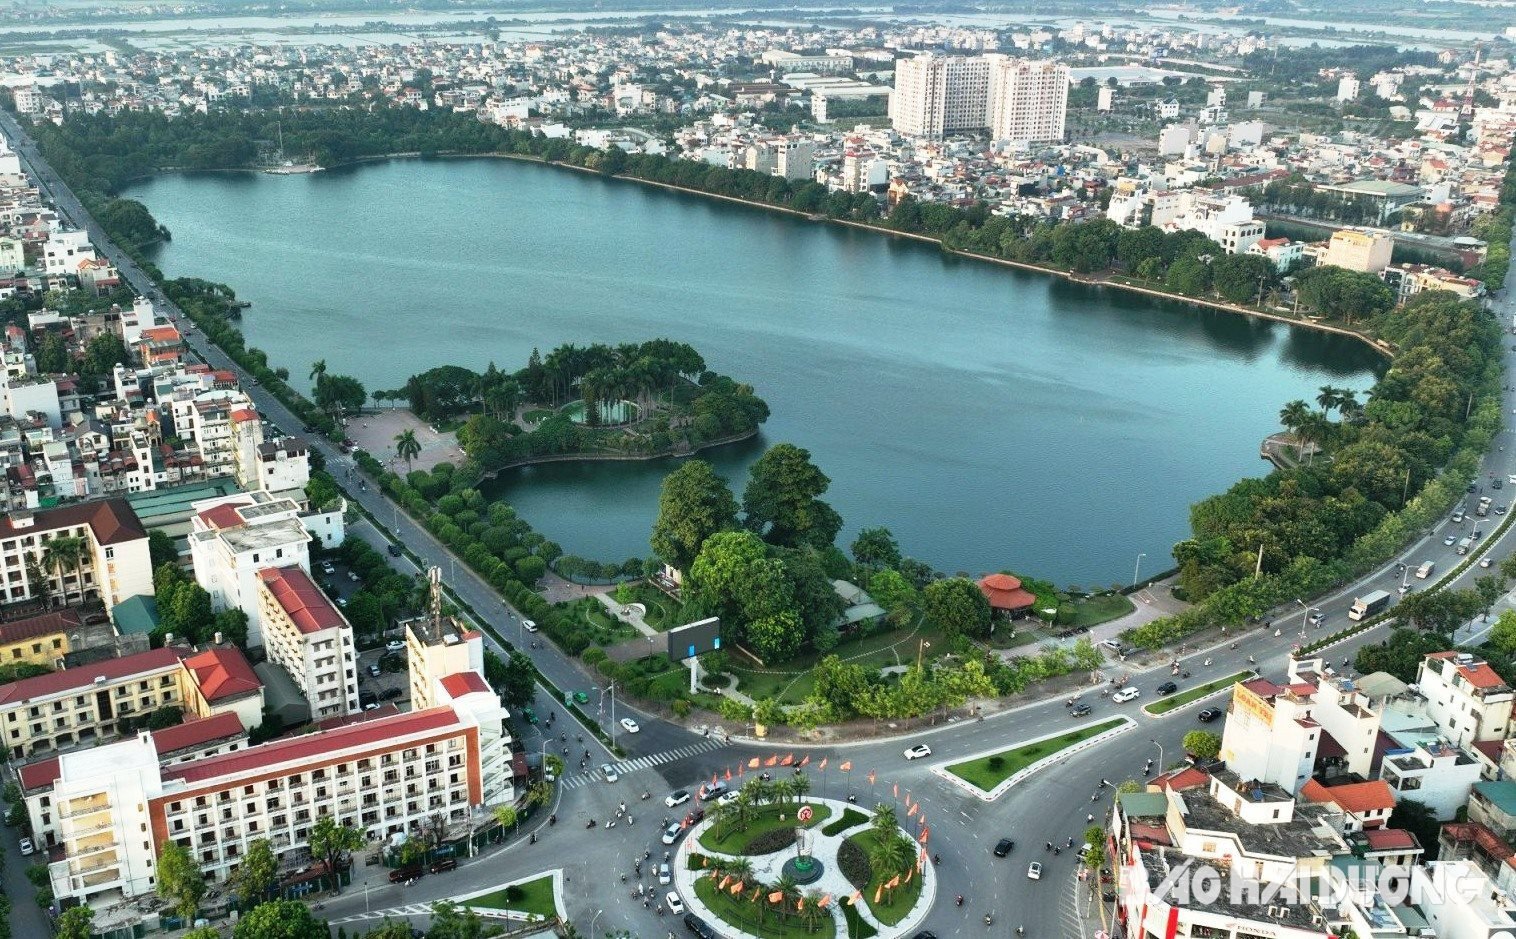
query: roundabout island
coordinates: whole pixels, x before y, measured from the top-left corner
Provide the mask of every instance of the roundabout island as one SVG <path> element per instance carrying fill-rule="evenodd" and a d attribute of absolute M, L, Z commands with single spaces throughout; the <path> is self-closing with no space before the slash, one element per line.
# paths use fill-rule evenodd
<path fill-rule="evenodd" d="M 908 935 L 925 917 L 933 901 L 937 881 L 928 850 L 924 847 L 925 829 L 916 834 L 901 827 L 895 808 L 882 803 L 875 811 L 840 800 L 766 796 L 764 786 L 750 784 L 723 803 L 713 803 L 708 816 L 693 826 L 681 842 L 672 862 L 675 882 L 690 911 L 722 935 L 751 939 L 788 939 L 792 937 L 857 937 Z M 916 829 L 913 812 L 906 828 Z"/>

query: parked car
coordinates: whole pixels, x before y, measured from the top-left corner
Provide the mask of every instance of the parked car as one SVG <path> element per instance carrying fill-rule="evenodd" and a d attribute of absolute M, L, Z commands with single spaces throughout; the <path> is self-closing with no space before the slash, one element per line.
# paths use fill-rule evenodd
<path fill-rule="evenodd" d="M 361 691 L 359 695 L 359 700 L 360 706 L 366 708 L 370 705 L 377 705 L 377 697 L 373 691 Z"/>
<path fill-rule="evenodd" d="M 352 582 L 360 582 L 361 579 L 357 573 L 353 571 L 349 571 L 347 575 L 349 580 Z"/>
<path fill-rule="evenodd" d="M 1200 722 L 1207 723 L 1212 722 L 1222 715 L 1222 711 L 1214 707 L 1209 707 L 1202 710 L 1197 714 L 1197 718 Z"/>
<path fill-rule="evenodd" d="M 996 857 L 1005 857 L 1014 847 L 1014 840 L 1003 838 L 997 842 L 993 852 Z"/>
<path fill-rule="evenodd" d="M 1140 690 L 1134 687 L 1128 687 L 1117 691 L 1112 697 L 1113 702 L 1118 703 L 1123 703 L 1137 699 L 1140 695 Z"/>
<path fill-rule="evenodd" d="M 1156 693 L 1161 696 L 1169 695 L 1177 691 L 1177 684 L 1171 681 L 1160 684 L 1156 689 Z"/>
<path fill-rule="evenodd" d="M 1070 710 L 1071 716 L 1078 718 L 1085 716 L 1091 713 L 1092 707 L 1086 703 L 1078 703 Z"/>
<path fill-rule="evenodd" d="M 688 790 L 680 789 L 669 794 L 665 799 L 666 806 L 672 808 L 689 801 L 691 796 Z"/>
<path fill-rule="evenodd" d="M 421 866 L 417 865 L 393 869 L 389 874 L 389 881 L 392 883 L 398 883 L 415 879 L 424 875 L 425 871 Z"/>
<path fill-rule="evenodd" d="M 30 838 L 21 838 L 19 842 L 20 851 L 23 856 L 29 856 L 35 853 L 35 846 Z"/>
<path fill-rule="evenodd" d="M 458 866 L 457 860 L 453 858 L 439 858 L 431 863 L 428 870 L 433 874 L 455 870 Z"/>
<path fill-rule="evenodd" d="M 600 765 L 600 770 L 604 777 L 607 783 L 614 783 L 619 780 L 619 776 L 614 767 L 610 763 Z"/>
<path fill-rule="evenodd" d="M 904 756 L 907 761 L 931 756 L 932 752 L 929 746 L 922 744 L 904 750 Z"/>
<path fill-rule="evenodd" d="M 528 632 L 534 633 L 538 631 L 538 628 L 534 621 L 525 618 L 522 622 L 523 628 Z"/>
<path fill-rule="evenodd" d="M 382 673 L 380 666 L 375 663 L 371 663 L 367 669 L 369 676 L 375 678 L 379 677 Z"/>
<path fill-rule="evenodd" d="M 680 915 L 684 914 L 685 910 L 684 904 L 678 894 L 673 891 L 669 891 L 664 899 L 670 912 L 675 915 Z"/>
<path fill-rule="evenodd" d="M 1029 879 L 1040 880 L 1042 872 L 1042 865 L 1038 862 L 1031 862 L 1028 868 L 1027 875 Z"/>
<path fill-rule="evenodd" d="M 387 700 L 397 698 L 401 696 L 403 692 L 402 688 L 397 686 L 383 689 L 378 693 L 378 697 L 382 700 Z"/>
<path fill-rule="evenodd" d="M 327 575 L 333 575 L 335 571 L 334 565 L 329 561 L 323 561 L 321 564 L 322 571 Z"/>
<path fill-rule="evenodd" d="M 401 653 L 405 651 L 405 643 L 399 640 L 391 640 L 386 643 L 386 651 L 392 653 Z"/>
<path fill-rule="evenodd" d="M 638 733 L 640 728 L 636 721 L 629 717 L 624 717 L 618 722 L 627 733 Z"/>

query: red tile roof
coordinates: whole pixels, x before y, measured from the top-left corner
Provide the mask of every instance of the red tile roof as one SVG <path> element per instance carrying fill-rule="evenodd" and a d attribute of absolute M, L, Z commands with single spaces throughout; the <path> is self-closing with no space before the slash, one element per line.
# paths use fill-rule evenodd
<path fill-rule="evenodd" d="M 9 644 L 74 629 L 82 625 L 82 618 L 76 608 L 67 607 L 46 612 L 9 622 L 0 624 L 0 644 Z"/>
<path fill-rule="evenodd" d="M 1398 850 L 1415 849 L 1420 847 L 1413 834 L 1405 830 L 1390 828 L 1367 829 L 1364 833 L 1370 850 Z"/>
<path fill-rule="evenodd" d="M 1150 785 L 1154 785 L 1166 790 L 1181 791 L 1207 785 L 1210 778 L 1208 774 L 1193 766 L 1187 766 L 1163 773 L 1151 780 Z"/>
<path fill-rule="evenodd" d="M 416 734 L 462 726 L 451 707 L 439 707 L 383 719 L 373 720 L 267 743 L 241 751 L 168 767 L 163 774 L 165 779 L 181 779 L 192 785 L 291 762 L 310 761 L 352 749 L 366 747 Z"/>
<path fill-rule="evenodd" d="M 199 746 L 218 740 L 245 735 L 245 730 L 235 714 L 225 713 L 152 732 L 155 748 L 161 759 L 166 754 Z M 57 756 L 22 766 L 19 773 L 23 790 L 29 791 L 53 785 L 61 774 L 59 760 Z"/>
<path fill-rule="evenodd" d="M 261 569 L 258 573 L 258 577 L 300 632 L 308 634 L 345 625 L 345 619 L 298 564 L 285 567 Z"/>
<path fill-rule="evenodd" d="M 1487 741 L 1476 741 L 1471 745 L 1491 762 L 1498 765 L 1501 759 L 1504 740 L 1489 740 Z"/>
<path fill-rule="evenodd" d="M 25 679 L 0 686 L 0 706 L 67 693 L 92 686 L 98 676 L 111 681 L 165 669 L 176 665 L 179 660 L 179 649 L 163 648 Z"/>
<path fill-rule="evenodd" d="M 993 609 L 1011 611 L 1021 610 L 1030 607 L 1036 599 L 1032 594 L 1021 588 L 1021 580 L 1008 574 L 998 573 L 989 575 L 979 580 L 978 585 Z"/>
<path fill-rule="evenodd" d="M 90 527 L 96 541 L 102 545 L 112 545 L 146 538 L 147 534 L 140 521 L 125 499 L 116 498 L 77 504 L 33 513 L 33 524 L 24 528 L 16 528 L 13 515 L 0 517 L 0 538 L 46 532 L 83 525 Z"/>
<path fill-rule="evenodd" d="M 1392 810 L 1395 804 L 1394 793 L 1387 783 L 1381 780 L 1326 788 L 1316 784 L 1316 789 L 1311 789 L 1313 780 L 1301 789 L 1301 795 L 1317 802 L 1333 802 L 1349 814 L 1360 814 L 1376 810 Z"/>
<path fill-rule="evenodd" d="M 200 512 L 199 517 L 212 527 L 216 529 L 225 529 L 239 527 L 245 523 L 242 517 L 236 510 L 248 503 L 237 502 L 235 503 L 222 503 Z"/>
<path fill-rule="evenodd" d="M 456 698 L 472 692 L 482 692 L 489 693 L 491 689 L 481 676 L 472 671 L 448 674 L 441 679 L 442 686 L 452 697 Z"/>
<path fill-rule="evenodd" d="M 184 664 L 192 673 L 203 697 L 208 703 L 243 695 L 258 691 L 262 685 L 241 650 L 233 646 L 208 649 L 184 659 Z"/>
<path fill-rule="evenodd" d="M 1460 665 L 1455 662 L 1455 666 L 1460 674 L 1472 685 L 1477 688 L 1498 688 L 1506 685 L 1506 681 L 1485 662 L 1477 661 L 1469 665 Z M 1427 659 L 1451 660 L 1460 653 L 1451 650 L 1443 652 L 1427 654 Z"/>

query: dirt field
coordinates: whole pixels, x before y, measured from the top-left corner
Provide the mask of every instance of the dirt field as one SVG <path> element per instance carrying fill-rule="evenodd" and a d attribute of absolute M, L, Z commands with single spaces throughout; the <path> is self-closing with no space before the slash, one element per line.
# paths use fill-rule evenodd
<path fill-rule="evenodd" d="M 438 434 L 425 422 L 413 415 L 408 409 L 398 408 L 369 413 L 350 419 L 346 430 L 357 445 L 394 470 L 403 474 L 407 465 L 396 457 L 395 438 L 405 430 L 412 430 L 421 446 L 421 451 L 411 464 L 411 469 L 429 469 L 440 462 L 459 463 L 465 458 L 453 433 Z"/>

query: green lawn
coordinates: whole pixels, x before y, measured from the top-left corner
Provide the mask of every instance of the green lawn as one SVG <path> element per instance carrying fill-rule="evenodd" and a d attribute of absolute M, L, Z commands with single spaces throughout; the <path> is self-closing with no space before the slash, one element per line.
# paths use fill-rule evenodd
<path fill-rule="evenodd" d="M 849 939 L 870 939 L 878 935 L 878 931 L 861 917 L 854 906 L 844 902 L 842 906 L 847 927 Z"/>
<path fill-rule="evenodd" d="M 1068 605 L 1073 608 L 1073 618 L 1067 622 L 1069 627 L 1089 628 L 1129 614 L 1135 610 L 1135 604 L 1127 596 L 1119 594 L 1088 597 Z M 1060 609 L 1060 619 L 1064 618 Z"/>
<path fill-rule="evenodd" d="M 1182 691 L 1149 704 L 1143 709 L 1148 713 L 1156 716 L 1170 711 L 1225 688 L 1229 687 L 1252 675 L 1251 671 L 1243 671 Z"/>
<path fill-rule="evenodd" d="M 1057 737 L 1003 751 L 947 767 L 948 771 L 986 792 L 991 791 L 1002 782 L 1021 770 L 1034 763 L 1122 724 L 1121 720 L 1113 719 Z"/>
<path fill-rule="evenodd" d="M 632 588 L 634 601 L 643 604 L 646 609 L 643 621 L 655 630 L 664 631 L 674 626 L 682 625 L 679 605 L 653 586 L 643 583 Z"/>
<path fill-rule="evenodd" d="M 874 902 L 875 891 L 890 878 L 875 874 L 866 888 L 862 891 L 865 899 L 876 918 L 886 925 L 895 925 L 909 913 L 919 897 L 922 883 L 920 875 L 912 876 L 909 882 L 902 883 L 891 893 L 885 893 L 878 904 Z M 847 839 L 869 854 L 878 842 L 879 833 L 871 829 Z M 912 842 L 913 856 L 916 846 Z"/>
<path fill-rule="evenodd" d="M 740 827 L 733 823 L 724 823 L 710 826 L 701 836 L 699 840 L 701 847 L 711 851 L 731 855 L 742 855 L 747 853 L 748 847 L 754 839 L 768 832 L 798 826 L 794 815 L 799 806 L 793 802 L 775 805 L 765 805 L 750 813 L 745 826 Z M 814 814 L 811 820 L 802 827 L 812 828 L 824 821 L 830 814 L 830 808 L 823 805 L 811 805 Z M 722 834 L 720 838 L 715 837 L 719 828 Z"/>
<path fill-rule="evenodd" d="M 483 895 L 466 902 L 471 906 L 513 910 L 550 918 L 557 915 L 554 898 L 552 876 L 543 876 L 534 880 Z M 511 893 L 517 899 L 507 899 L 507 893 Z"/>
<path fill-rule="evenodd" d="M 835 924 L 829 910 L 817 920 L 815 931 L 808 930 L 803 921 L 795 915 L 784 921 L 761 897 L 756 903 L 747 899 L 751 894 L 751 889 L 740 898 L 717 888 L 717 884 L 709 875 L 695 880 L 695 894 L 722 921 L 743 931 L 768 939 L 827 939 L 835 934 Z M 766 908 L 760 919 L 760 907 Z"/>
<path fill-rule="evenodd" d="M 826 825 L 822 830 L 823 834 L 830 836 L 839 834 L 868 820 L 864 814 L 852 808 L 847 808 L 837 820 Z"/>
<path fill-rule="evenodd" d="M 830 652 L 851 663 L 874 669 L 914 662 L 922 639 L 929 644 L 924 661 L 929 661 L 939 654 L 945 654 L 952 645 L 941 632 L 922 627 L 914 631 L 903 628 L 861 638 L 845 640 Z M 812 670 L 822 656 L 808 653 L 764 671 L 737 667 L 730 669 L 739 679 L 738 690 L 756 699 L 775 698 L 782 704 L 800 704 L 814 688 Z"/>

